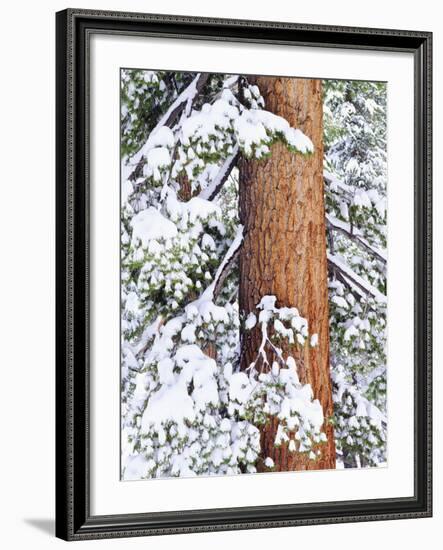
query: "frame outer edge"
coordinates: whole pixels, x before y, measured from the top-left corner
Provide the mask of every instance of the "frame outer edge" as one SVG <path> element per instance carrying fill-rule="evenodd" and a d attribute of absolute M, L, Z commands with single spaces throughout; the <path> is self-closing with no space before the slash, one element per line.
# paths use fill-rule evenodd
<path fill-rule="evenodd" d="M 66 540 L 82 540 L 104 538 L 261 528 L 428 517 L 432 515 L 432 317 L 432 163 L 432 32 L 344 27 L 276 22 L 236 20 L 76 9 L 69 9 L 56 13 L 56 149 L 56 252 L 56 381 L 57 395 L 56 436 L 56 536 Z M 114 522 L 100 522 L 100 517 L 88 517 L 89 506 L 75 495 L 74 487 L 84 484 L 85 480 L 74 480 L 74 441 L 85 436 L 75 429 L 74 408 L 79 406 L 78 415 L 85 396 L 74 394 L 74 291 L 82 281 L 74 286 L 74 259 L 84 253 L 73 240 L 78 231 L 78 213 L 74 209 L 76 187 L 75 163 L 77 158 L 75 129 L 78 117 L 86 114 L 76 112 L 75 90 L 76 42 L 76 18 L 105 19 L 119 21 L 169 22 L 179 24 L 223 25 L 244 30 L 266 28 L 331 32 L 336 35 L 340 47 L 340 34 L 351 33 L 379 36 L 413 37 L 420 40 L 421 60 L 421 102 L 414 107 L 421 109 L 422 139 L 420 177 L 415 181 L 423 184 L 422 213 L 424 217 L 421 238 L 423 249 L 421 272 L 423 280 L 423 319 L 422 336 L 424 349 L 421 358 L 425 366 L 422 381 L 426 412 L 422 417 L 426 438 L 422 449 L 425 453 L 423 472 L 425 476 L 424 500 L 414 510 L 350 515 L 339 512 L 335 515 L 293 519 L 246 520 L 239 523 L 214 522 L 203 525 L 167 527 L 155 526 L 142 528 L 131 523 L 129 516 L 117 514 Z"/>
<path fill-rule="evenodd" d="M 67 31 L 67 14 L 65 10 L 56 14 L 56 172 L 56 348 L 55 352 L 56 380 L 56 502 L 56 525 L 55 532 L 57 537 L 67 540 L 68 536 L 68 518 L 69 514 L 68 491 L 69 474 L 67 469 L 69 428 L 67 424 L 67 417 L 69 413 L 67 398 L 68 393 L 67 382 L 68 367 L 67 362 L 67 301 L 68 293 L 66 285 L 67 281 L 67 228 L 66 224 L 68 211 L 67 204 L 67 148 L 67 103 L 66 103 L 68 64 L 66 43 Z"/>
<path fill-rule="evenodd" d="M 321 24 L 303 23 L 298 23 L 283 21 L 275 21 L 257 20 L 180 15 L 120 11 L 100 10 L 77 8 L 69 8 L 65 10 L 71 17 L 84 17 L 94 19 L 100 18 L 107 19 L 118 19 L 130 21 L 139 21 L 165 23 L 165 22 L 187 24 L 216 25 L 224 25 L 232 28 L 239 27 L 243 29 L 248 27 L 255 28 L 272 28 L 276 29 L 322 31 L 327 32 L 344 33 L 352 33 L 364 35 L 368 35 L 410 37 L 425 39 L 432 35 L 432 31 L 415 31 L 399 29 L 393 29 L 366 27 L 359 27 Z"/>

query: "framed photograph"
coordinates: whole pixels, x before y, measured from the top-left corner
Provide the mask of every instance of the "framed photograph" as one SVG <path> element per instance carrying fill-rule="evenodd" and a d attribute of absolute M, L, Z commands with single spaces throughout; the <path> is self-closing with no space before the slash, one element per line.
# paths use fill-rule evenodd
<path fill-rule="evenodd" d="M 431 33 L 422 32 L 94 11 L 72 9 L 57 13 L 57 161 L 56 509 L 56 535 L 68 540 L 428 517 L 432 511 L 431 436 Z"/>

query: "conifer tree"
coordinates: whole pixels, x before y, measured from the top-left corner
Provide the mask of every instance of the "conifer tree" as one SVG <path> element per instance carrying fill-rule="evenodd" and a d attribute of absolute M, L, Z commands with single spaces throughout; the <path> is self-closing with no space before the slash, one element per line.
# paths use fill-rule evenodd
<path fill-rule="evenodd" d="M 121 227 L 122 281 L 122 474 L 124 479 L 238 473 L 282 469 L 262 446 L 263 427 L 279 419 L 274 446 L 285 446 L 297 465 L 319 460 L 332 432 L 329 406 L 315 392 L 314 381 L 297 370 L 297 358 L 286 354 L 286 362 L 273 361 L 270 369 L 242 368 L 240 337 L 259 326 L 277 351 L 296 342 L 301 349 L 315 350 L 326 331 L 316 329 L 320 320 L 302 303 L 280 303 L 278 297 L 267 290 L 256 297 L 255 310 L 239 310 L 239 261 L 248 238 L 245 221 L 239 219 L 239 170 L 248 163 L 266 166 L 277 153 L 302 164 L 315 155 L 317 138 L 302 121 L 276 111 L 261 93 L 260 82 L 241 76 L 123 69 L 121 76 L 122 182 Z M 331 370 L 334 389 L 334 418 L 337 459 L 347 465 L 374 465 L 384 461 L 385 419 L 385 378 L 384 335 L 385 295 L 385 160 L 383 155 L 384 87 L 360 89 L 358 83 L 349 83 L 348 90 L 339 83 L 325 83 L 324 141 L 326 157 L 325 192 L 328 244 Z M 352 172 L 353 138 L 361 152 Z M 363 170 L 365 178 L 350 178 L 355 171 Z M 319 196 L 322 181 L 317 176 Z M 376 173 L 377 185 L 370 181 Z"/>
<path fill-rule="evenodd" d="M 252 365 L 263 372 L 292 363 L 301 383 L 310 385 L 314 398 L 319 400 L 325 419 L 323 429 L 328 441 L 320 443 L 313 459 L 302 452 L 291 452 L 288 446 L 303 449 L 302 433 L 298 430 L 290 434 L 289 441 L 275 445 L 276 435 L 281 426 L 277 414 L 261 427 L 262 458 L 271 457 L 277 470 L 335 468 L 335 441 L 331 423 L 333 411 L 329 361 L 329 327 L 325 215 L 323 181 L 323 135 L 322 82 L 318 80 L 268 77 L 257 77 L 254 81 L 261 91 L 267 109 L 284 118 L 293 126 L 300 128 L 313 141 L 313 152 L 306 156 L 296 155 L 283 144 L 277 142 L 272 146 L 271 155 L 266 160 L 242 159 L 239 165 L 240 220 L 244 226 L 245 236 L 240 256 L 240 290 L 239 303 L 241 313 L 254 314 L 263 294 L 276 296 L 276 307 L 296 308 L 307 318 L 314 345 L 287 340 L 288 323 L 277 322 L 269 329 L 271 341 L 263 343 L 262 328 L 258 325 L 242 336 L 241 368 L 248 369 Z M 257 354 L 262 347 L 264 354 Z"/>

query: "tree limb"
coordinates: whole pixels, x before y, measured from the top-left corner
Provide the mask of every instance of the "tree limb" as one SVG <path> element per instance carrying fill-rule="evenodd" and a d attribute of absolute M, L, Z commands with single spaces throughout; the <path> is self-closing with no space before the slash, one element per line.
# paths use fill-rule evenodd
<path fill-rule="evenodd" d="M 356 273 L 336 256 L 328 253 L 328 262 L 330 266 L 334 270 L 339 274 L 343 282 L 349 286 L 355 291 L 362 296 L 361 291 L 365 295 L 374 298 L 377 302 L 386 304 L 387 300 L 386 296 Z"/>
<path fill-rule="evenodd" d="M 233 241 L 216 273 L 213 284 L 213 301 L 218 296 L 225 280 L 227 276 L 230 272 L 238 257 L 244 240 L 243 226 L 239 225 L 236 236 Z"/>
<path fill-rule="evenodd" d="M 200 192 L 199 197 L 210 201 L 217 195 L 228 178 L 239 157 L 239 147 L 237 143 L 234 147 L 233 153 L 225 159 L 217 175 L 211 183 L 204 189 Z"/>
<path fill-rule="evenodd" d="M 349 291 L 354 297 L 357 300 L 366 299 L 368 295 L 358 287 L 351 285 L 349 281 L 342 276 L 341 272 L 338 271 L 332 264 L 328 263 L 329 266 L 337 280 L 344 284 Z"/>
<path fill-rule="evenodd" d="M 326 184 L 331 185 L 339 189 L 342 194 L 351 202 L 352 200 L 352 193 L 351 189 L 348 185 L 341 181 L 337 178 L 330 172 L 324 169 L 323 174 L 324 180 Z"/>
<path fill-rule="evenodd" d="M 182 91 L 161 118 L 150 134 L 150 136 L 155 134 L 158 130 L 160 128 L 164 126 L 172 128 L 184 110 L 195 101 L 195 99 L 206 83 L 209 77 L 209 73 L 198 73 L 191 83 Z M 144 163 L 145 144 L 131 158 L 129 162 L 135 166 L 135 168 L 128 178 L 130 180 L 135 181 L 139 176 Z"/>
<path fill-rule="evenodd" d="M 166 126 L 170 128 L 174 125 L 183 111 L 186 107 L 189 101 L 193 102 L 206 83 L 209 77 L 209 73 L 198 73 L 194 79 L 189 85 L 175 100 L 164 115 L 163 115 L 153 131 L 154 133 L 160 126 Z"/>
<path fill-rule="evenodd" d="M 241 242 L 239 246 L 235 251 L 234 250 L 228 260 L 223 267 L 223 269 L 220 273 L 216 282 L 214 286 L 214 300 L 217 298 L 221 291 L 224 282 L 231 270 L 239 256 L 241 248 Z"/>
<path fill-rule="evenodd" d="M 385 264 L 387 263 L 387 257 L 385 252 L 377 248 L 372 245 L 361 235 L 359 229 L 351 228 L 350 224 L 341 221 L 326 213 L 326 218 L 328 226 L 332 229 L 340 232 L 361 246 L 372 255 L 376 257 L 380 261 Z"/>

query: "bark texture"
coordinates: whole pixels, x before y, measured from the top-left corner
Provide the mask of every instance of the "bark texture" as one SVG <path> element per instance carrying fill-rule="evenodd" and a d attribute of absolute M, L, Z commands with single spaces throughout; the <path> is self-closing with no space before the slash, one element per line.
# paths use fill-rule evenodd
<path fill-rule="evenodd" d="M 318 333 L 319 345 L 312 349 L 308 344 L 302 349 L 287 344 L 284 355 L 292 355 L 296 360 L 300 382 L 311 384 L 315 398 L 319 399 L 326 419 L 332 417 L 333 407 L 329 363 L 329 325 L 325 211 L 324 207 L 323 158 L 322 85 L 320 80 L 273 77 L 256 77 L 255 81 L 264 97 L 266 109 L 285 118 L 292 126 L 300 129 L 313 141 L 315 153 L 307 157 L 290 152 L 283 143 L 274 143 L 270 158 L 261 161 L 240 159 L 239 203 L 240 219 L 245 229 L 245 237 L 240 257 L 240 311 L 246 314 L 254 310 L 264 294 L 276 295 L 276 306 L 296 307 L 309 322 L 309 334 Z M 286 443 L 276 448 L 274 443 L 278 422 L 274 419 L 262 429 L 261 440 L 264 458 L 271 457 L 278 471 L 335 468 L 335 443 L 332 425 L 326 420 L 324 428 L 328 441 L 317 448 L 322 452 L 317 460 L 309 460 L 305 454 L 289 451 Z M 257 327 L 242 334 L 241 368 L 246 369 L 256 358 L 261 339 L 261 330 Z M 272 351 L 267 349 L 268 357 L 272 357 Z"/>

